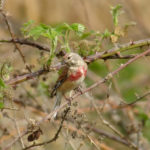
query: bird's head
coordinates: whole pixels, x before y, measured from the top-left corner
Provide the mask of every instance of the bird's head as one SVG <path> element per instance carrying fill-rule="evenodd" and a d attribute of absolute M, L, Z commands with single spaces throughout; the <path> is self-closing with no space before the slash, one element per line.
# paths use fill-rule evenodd
<path fill-rule="evenodd" d="M 86 64 L 82 58 L 81 56 L 76 53 L 70 52 L 72 53 L 67 53 L 64 57 L 64 63 L 69 66 L 76 66 L 74 67 L 82 66 L 86 65 Z"/>

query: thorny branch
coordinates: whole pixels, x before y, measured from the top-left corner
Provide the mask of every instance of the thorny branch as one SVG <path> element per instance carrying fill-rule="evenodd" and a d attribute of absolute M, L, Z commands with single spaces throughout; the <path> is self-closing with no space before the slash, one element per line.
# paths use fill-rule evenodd
<path fill-rule="evenodd" d="M 144 40 L 135 41 L 133 42 L 134 41 L 118 46 L 120 47 L 116 47 L 109 50 L 103 51 L 105 52 L 100 52 L 93 55 L 89 56 L 86 58 L 88 63 L 89 60 L 89 62 L 93 62 L 94 60 L 101 59 L 106 59 L 117 54 L 118 52 L 122 52 L 135 48 L 139 48 L 143 46 L 149 46 L 150 44 L 150 39 L 146 39 Z M 132 58 L 132 55 L 131 56 Z"/>
<path fill-rule="evenodd" d="M 145 39 L 143 40 L 134 41 L 124 44 L 123 44 L 117 47 L 115 47 L 111 49 L 101 52 L 97 52 L 96 54 L 89 56 L 88 55 L 85 59 L 85 61 L 89 63 L 95 60 L 100 59 L 127 59 L 135 57 L 133 56 L 135 55 L 119 56 L 114 54 L 117 54 L 117 52 L 121 52 L 129 50 L 135 48 L 139 48 L 143 46 L 149 46 L 150 44 L 150 39 Z M 0 39 L 0 42 L 3 43 L 18 43 L 18 44 L 31 46 L 47 52 L 51 51 L 50 50 L 48 46 L 45 46 L 36 42 L 30 41 L 26 39 L 14 38 L 15 39 L 11 38 L 13 39 Z"/>
<path fill-rule="evenodd" d="M 139 54 L 134 55 L 130 55 L 122 56 L 117 55 L 118 52 L 126 51 L 127 50 L 144 46 L 148 46 L 150 43 L 150 39 L 144 39 L 146 40 L 141 40 L 133 42 L 130 42 L 126 44 L 120 45 L 120 47 L 110 49 L 103 52 L 100 52 L 90 56 L 86 56 L 88 57 L 84 58 L 85 62 L 90 63 L 98 59 L 105 59 L 103 60 L 110 59 L 128 59 L 133 58 L 139 55 Z M 20 75 L 15 78 L 8 81 L 7 84 L 11 85 L 15 85 L 27 80 L 32 79 L 43 74 L 44 73 L 54 70 L 57 70 L 61 68 L 61 65 L 55 65 L 58 67 L 53 66 L 52 69 L 44 68 L 32 73 L 28 73 L 24 75 Z M 14 42 L 22 44 L 27 44 L 25 45 L 33 46 L 41 50 L 49 51 L 48 47 L 47 46 L 43 46 L 40 44 L 33 42 L 30 41 L 30 42 L 25 39 L 18 39 L 12 40 L 13 39 L 9 40 L 0 40 L 0 42 Z M 149 53 L 144 56 L 148 56 L 150 55 Z"/>
<path fill-rule="evenodd" d="M 41 69 L 35 72 L 29 73 L 22 75 L 20 75 L 15 78 L 5 82 L 7 83 L 5 84 L 11 85 L 15 85 L 23 82 L 27 80 L 32 79 L 45 73 L 47 73 L 51 71 L 59 70 L 62 66 L 59 62 L 58 64 L 57 64 L 54 66 L 50 68 L 45 67 L 45 66 Z"/>

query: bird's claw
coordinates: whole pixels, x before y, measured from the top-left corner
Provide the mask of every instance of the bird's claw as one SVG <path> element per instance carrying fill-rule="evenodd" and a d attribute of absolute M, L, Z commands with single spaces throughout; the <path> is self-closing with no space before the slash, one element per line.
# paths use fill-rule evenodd
<path fill-rule="evenodd" d="M 68 105 L 71 106 L 71 104 L 72 98 L 70 97 L 65 99 L 68 101 Z"/>
<path fill-rule="evenodd" d="M 83 94 L 83 91 L 81 87 L 79 87 L 74 90 L 78 92 L 81 94 Z"/>

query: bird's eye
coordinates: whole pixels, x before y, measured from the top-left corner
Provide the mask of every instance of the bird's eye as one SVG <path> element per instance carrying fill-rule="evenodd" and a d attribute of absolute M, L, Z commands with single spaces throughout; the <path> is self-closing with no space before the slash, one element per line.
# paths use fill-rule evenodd
<path fill-rule="evenodd" d="M 72 57 L 68 56 L 68 60 L 69 59 Z"/>

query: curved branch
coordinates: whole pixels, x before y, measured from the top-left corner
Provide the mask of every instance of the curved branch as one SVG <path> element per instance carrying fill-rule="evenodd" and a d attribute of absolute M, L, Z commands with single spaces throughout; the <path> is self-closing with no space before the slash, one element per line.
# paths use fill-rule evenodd
<path fill-rule="evenodd" d="M 132 145 L 126 140 L 120 137 L 107 132 L 100 129 L 89 126 L 85 127 L 87 128 L 94 132 L 95 133 L 105 137 L 114 141 L 121 143 L 126 146 L 128 146 L 134 149 L 138 149 L 137 148 L 134 144 L 134 146 Z"/>
<path fill-rule="evenodd" d="M 11 85 L 13 86 L 28 80 L 31 79 L 32 79 L 45 73 L 47 73 L 51 71 L 59 70 L 62 66 L 59 62 L 58 64 L 57 64 L 49 69 L 50 68 L 47 68 L 43 67 L 43 68 L 37 71 L 30 73 L 25 74 L 23 75 L 19 75 L 16 77 L 12 79 L 10 79 L 10 80 L 5 82 L 6 84 Z"/>
<path fill-rule="evenodd" d="M 14 39 L 1 39 L 0 42 L 3 43 L 16 43 L 21 45 L 25 45 L 34 47 L 40 50 L 42 50 L 47 52 L 51 51 L 50 50 L 48 46 L 45 46 L 37 42 L 30 41 L 26 39 L 20 38 L 16 38 Z"/>
<path fill-rule="evenodd" d="M 119 52 L 121 52 L 135 48 L 136 48 L 144 46 L 149 46 L 150 44 L 150 39 L 143 39 L 145 40 L 141 40 L 129 42 L 125 44 L 123 44 L 117 47 L 101 52 L 99 52 L 93 55 L 89 56 L 88 55 L 85 59 L 87 63 L 88 62 L 89 63 L 98 59 L 127 59 L 132 57 L 133 59 L 133 57 L 134 56 L 130 55 L 126 57 L 114 56 Z M 47 47 L 49 46 L 45 46 L 36 42 L 28 41 L 30 40 L 17 38 L 15 39 L 1 39 L 0 42 L 3 43 L 18 43 L 18 44 L 31 46 L 47 52 L 48 52 L 51 50 Z"/>
<path fill-rule="evenodd" d="M 131 49 L 140 47 L 145 46 L 149 46 L 150 44 L 150 39 L 145 39 L 143 40 L 142 40 L 131 42 L 121 45 L 118 47 L 113 48 L 105 51 L 104 52 L 100 52 L 90 56 L 87 56 L 86 61 L 89 62 L 96 61 L 94 60 L 101 59 L 106 59 L 113 56 L 119 52 L 121 52 L 126 51 Z M 121 58 L 120 56 L 119 58 Z"/>

